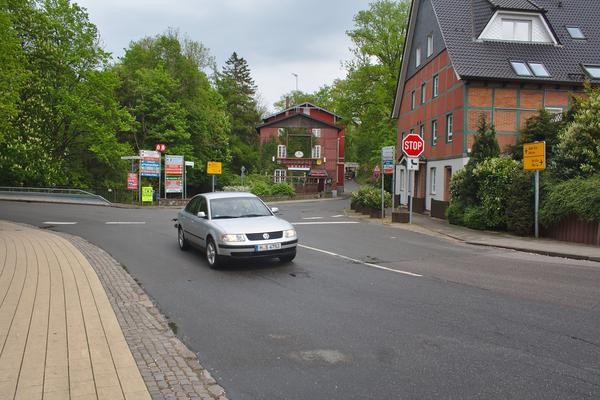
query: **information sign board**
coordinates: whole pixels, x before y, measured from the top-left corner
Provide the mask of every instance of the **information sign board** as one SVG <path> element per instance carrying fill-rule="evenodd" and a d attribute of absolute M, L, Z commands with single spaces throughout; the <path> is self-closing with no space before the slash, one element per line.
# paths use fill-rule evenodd
<path fill-rule="evenodd" d="M 383 173 L 387 175 L 392 175 L 394 172 L 394 160 L 392 159 L 388 159 L 390 160 L 383 160 Z"/>
<path fill-rule="evenodd" d="M 526 144 L 523 145 L 523 166 L 525 170 L 543 170 L 546 168 L 545 151 L 545 143 L 544 141 L 538 142 Z"/>
<path fill-rule="evenodd" d="M 153 194 L 153 189 L 150 185 L 150 187 L 142 187 L 142 202 L 152 202 L 153 200 L 152 196 Z"/>
<path fill-rule="evenodd" d="M 207 165 L 207 173 L 213 175 L 221 175 L 222 173 L 222 163 L 220 162 L 215 162 L 209 161 Z"/>
<path fill-rule="evenodd" d="M 128 173 L 127 184 L 127 189 L 130 190 L 137 190 L 138 188 L 138 174 L 136 173 L 130 173 L 132 172 Z"/>
<path fill-rule="evenodd" d="M 160 177 L 161 163 L 161 159 L 160 152 L 156 151 L 144 150 L 140 150 L 140 175 L 143 177 Z"/>

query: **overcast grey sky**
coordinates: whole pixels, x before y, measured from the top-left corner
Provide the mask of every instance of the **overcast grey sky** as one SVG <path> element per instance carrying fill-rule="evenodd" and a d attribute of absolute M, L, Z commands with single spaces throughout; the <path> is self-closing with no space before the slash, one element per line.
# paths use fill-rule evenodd
<path fill-rule="evenodd" d="M 350 57 L 348 49 L 352 45 L 344 32 L 353 28 L 353 17 L 357 12 L 368 8 L 370 0 L 335 0 L 331 1 L 315 0 L 219 0 L 215 1 L 201 0 L 72 0 L 88 10 L 90 19 L 98 28 L 105 49 L 113 53 L 113 57 L 121 57 L 131 41 L 165 32 L 170 27 L 179 29 L 180 33 L 204 44 L 216 58 L 219 69 L 234 50 L 248 61 L 262 98 L 270 110 L 281 95 L 295 88 L 295 79 L 292 73 L 298 73 L 299 90 L 313 91 L 339 77 L 345 76 L 340 62 Z"/>

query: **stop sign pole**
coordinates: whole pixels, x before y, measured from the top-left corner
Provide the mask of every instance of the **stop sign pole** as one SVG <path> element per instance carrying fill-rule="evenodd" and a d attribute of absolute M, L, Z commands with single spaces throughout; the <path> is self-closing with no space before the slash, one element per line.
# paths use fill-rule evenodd
<path fill-rule="evenodd" d="M 414 134 L 410 134 L 403 138 L 402 143 L 402 149 L 405 154 L 409 158 L 406 163 L 408 168 L 410 162 L 410 158 L 418 158 L 424 151 L 425 147 L 425 143 L 423 139 L 420 135 Z M 413 200 L 415 190 L 414 185 L 414 169 L 411 168 L 410 171 L 411 175 L 410 178 L 410 188 L 409 211 L 409 224 L 412 224 L 412 220 Z M 418 166 L 418 160 L 417 163 Z"/>

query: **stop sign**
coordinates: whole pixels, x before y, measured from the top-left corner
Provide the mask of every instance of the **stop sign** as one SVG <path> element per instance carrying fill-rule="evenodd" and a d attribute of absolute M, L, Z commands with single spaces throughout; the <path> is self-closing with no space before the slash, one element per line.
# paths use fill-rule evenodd
<path fill-rule="evenodd" d="M 425 144 L 424 140 L 419 135 L 415 134 L 409 134 L 403 139 L 402 144 L 402 148 L 405 154 L 409 157 L 418 157 L 424 152 Z"/>

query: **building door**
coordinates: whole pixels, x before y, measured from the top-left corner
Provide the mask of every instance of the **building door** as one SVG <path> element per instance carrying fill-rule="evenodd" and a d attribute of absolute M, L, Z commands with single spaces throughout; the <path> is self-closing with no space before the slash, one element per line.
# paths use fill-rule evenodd
<path fill-rule="evenodd" d="M 444 196 L 443 200 L 446 202 L 450 202 L 450 189 L 452 174 L 452 167 L 448 166 L 445 167 L 444 182 Z"/>
<path fill-rule="evenodd" d="M 413 197 L 417 198 L 421 197 L 420 188 L 420 171 L 415 171 L 414 174 L 414 186 L 412 189 L 414 194 Z"/>

